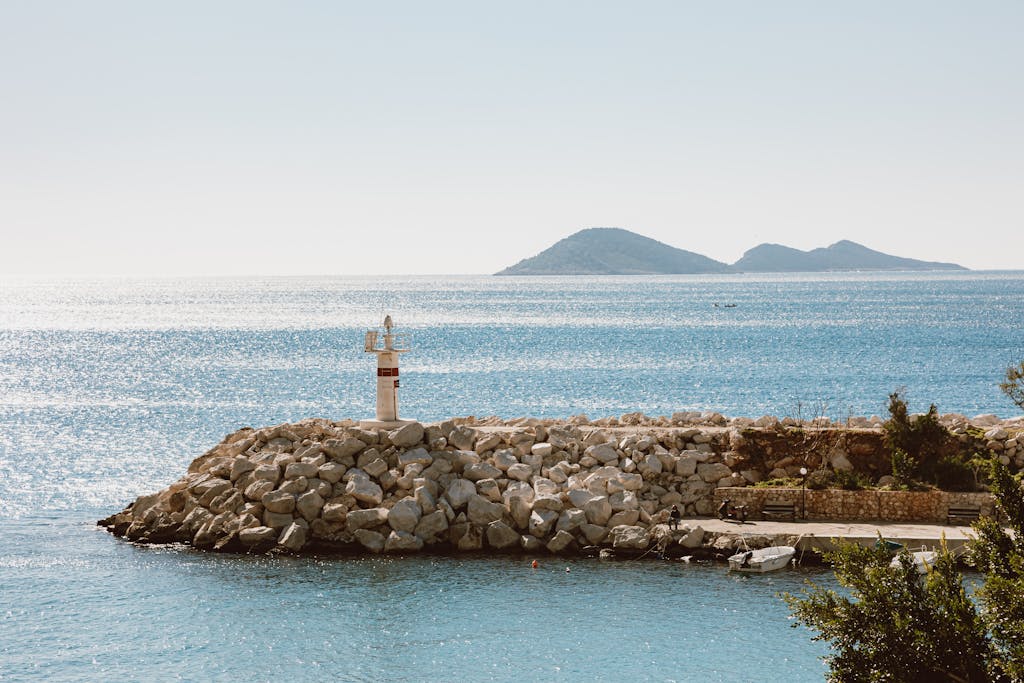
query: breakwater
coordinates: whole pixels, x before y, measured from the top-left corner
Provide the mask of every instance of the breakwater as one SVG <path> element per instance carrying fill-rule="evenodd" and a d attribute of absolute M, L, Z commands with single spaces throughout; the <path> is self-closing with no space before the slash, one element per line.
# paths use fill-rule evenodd
<path fill-rule="evenodd" d="M 881 482 L 887 475 L 887 458 L 879 422 L 863 417 L 838 425 L 823 421 L 728 418 L 717 414 L 681 413 L 665 419 L 634 414 L 590 422 L 583 416 L 564 421 L 525 419 L 509 421 L 464 418 L 427 425 L 412 423 L 393 430 L 361 429 L 356 422 L 315 419 L 263 428 L 238 430 L 191 463 L 186 474 L 161 492 L 141 496 L 124 510 L 98 522 L 119 536 L 142 543 L 184 542 L 198 548 L 232 552 L 336 552 L 407 553 L 427 550 L 574 553 L 602 548 L 633 555 L 656 549 L 669 555 L 731 550 L 738 541 L 704 529 L 691 518 L 713 515 L 724 487 L 747 487 L 765 479 L 798 475 L 800 469 L 858 471 Z M 943 416 L 953 448 L 985 448 L 1017 467 L 1024 457 L 1016 436 L 1024 427 L 1019 420 L 1002 422 L 991 416 Z M 674 530 L 669 524 L 673 505 L 687 521 Z"/>

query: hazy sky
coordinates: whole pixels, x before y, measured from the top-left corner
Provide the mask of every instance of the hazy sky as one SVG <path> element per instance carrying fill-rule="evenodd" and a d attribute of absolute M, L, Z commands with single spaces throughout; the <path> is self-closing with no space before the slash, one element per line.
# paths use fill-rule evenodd
<path fill-rule="evenodd" d="M 584 227 L 616 225 L 729 263 L 765 240 L 807 249 L 849 238 L 885 252 L 982 268 L 1024 269 L 1024 2 L 622 2 L 94 2 L 0 1 L 0 274 L 230 274 L 488 273 L 501 269 Z"/>

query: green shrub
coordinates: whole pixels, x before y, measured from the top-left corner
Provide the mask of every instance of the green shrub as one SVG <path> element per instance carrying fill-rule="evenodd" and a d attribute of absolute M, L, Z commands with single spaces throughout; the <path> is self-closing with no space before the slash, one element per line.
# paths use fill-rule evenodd
<path fill-rule="evenodd" d="M 938 421 L 938 411 L 934 404 L 930 405 L 928 412 L 912 419 L 908 413 L 907 404 L 898 390 L 889 396 L 889 408 L 890 418 L 883 425 L 885 444 L 889 448 L 892 458 L 893 475 L 899 486 L 909 486 L 916 480 L 935 481 L 937 468 L 949 436 L 948 432 Z"/>
<path fill-rule="evenodd" d="M 808 474 L 806 478 L 806 488 L 813 490 L 820 490 L 832 488 L 835 482 L 835 474 L 832 470 L 824 469 L 819 469 Z"/>
<path fill-rule="evenodd" d="M 761 488 L 800 488 L 801 482 L 799 478 L 787 477 L 785 478 L 776 478 L 763 480 L 754 484 L 754 487 Z"/>
<path fill-rule="evenodd" d="M 871 481 L 864 475 L 855 471 L 849 471 L 841 470 L 835 472 L 833 477 L 835 486 L 845 490 L 862 490 L 871 487 Z"/>
<path fill-rule="evenodd" d="M 951 491 L 972 491 L 976 489 L 976 482 L 974 469 L 959 456 L 947 456 L 940 459 L 935 468 L 935 482 L 941 489 Z"/>
<path fill-rule="evenodd" d="M 917 465 L 911 456 L 902 449 L 897 448 L 892 453 L 891 459 L 892 467 L 892 475 L 898 488 L 907 488 L 913 481 L 914 475 Z"/>

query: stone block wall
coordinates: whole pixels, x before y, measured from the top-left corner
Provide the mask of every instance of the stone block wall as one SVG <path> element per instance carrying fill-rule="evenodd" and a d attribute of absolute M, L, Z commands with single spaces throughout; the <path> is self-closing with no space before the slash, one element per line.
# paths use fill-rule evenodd
<path fill-rule="evenodd" d="M 979 505 L 984 516 L 994 514 L 994 497 L 989 493 L 976 493 L 929 491 L 922 492 L 869 490 L 853 491 L 831 489 L 821 490 L 809 490 L 789 488 L 723 487 L 714 491 L 716 507 L 726 498 L 734 505 L 747 505 L 750 519 L 759 519 L 761 510 L 766 502 L 790 502 L 795 504 L 798 517 L 805 508 L 805 518 L 825 520 L 913 522 L 946 524 L 948 508 L 966 505 Z"/>

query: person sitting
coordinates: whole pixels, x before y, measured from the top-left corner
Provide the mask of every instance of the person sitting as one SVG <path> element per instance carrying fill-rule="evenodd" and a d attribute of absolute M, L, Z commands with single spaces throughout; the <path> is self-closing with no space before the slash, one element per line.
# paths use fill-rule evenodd
<path fill-rule="evenodd" d="M 681 513 L 677 505 L 672 505 L 669 515 L 669 523 L 670 529 L 674 530 L 678 529 L 678 525 L 681 518 Z"/>

